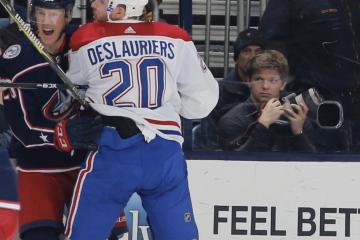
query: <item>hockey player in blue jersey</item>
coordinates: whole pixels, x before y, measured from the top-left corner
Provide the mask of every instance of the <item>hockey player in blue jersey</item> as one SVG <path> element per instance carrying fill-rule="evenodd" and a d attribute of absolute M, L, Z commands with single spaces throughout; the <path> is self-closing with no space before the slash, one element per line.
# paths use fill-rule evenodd
<path fill-rule="evenodd" d="M 86 98 L 90 105 L 101 117 L 105 126 L 102 130 L 99 138 L 93 139 L 98 145 L 98 150 L 90 153 L 82 167 L 75 187 L 65 233 L 70 240 L 104 240 L 111 229 L 111 224 L 116 218 L 115 210 L 122 210 L 133 193 L 137 192 L 147 213 L 153 240 L 198 240 L 198 232 L 194 216 L 187 179 L 187 166 L 181 146 L 183 141 L 180 116 L 191 119 L 197 119 L 207 116 L 216 104 L 218 97 L 218 85 L 212 74 L 202 60 L 188 34 L 178 27 L 160 22 L 144 22 L 137 20 L 143 13 L 147 0 L 94 0 L 92 5 L 95 22 L 84 25 L 77 30 L 72 37 L 68 76 L 75 84 L 87 85 Z M 74 121 L 70 120 L 57 125 L 56 131 L 62 133 L 61 141 L 66 151 L 70 145 L 82 140 L 73 138 L 78 134 L 66 125 Z"/>
<path fill-rule="evenodd" d="M 24 240 L 58 240 L 64 229 L 63 222 L 64 206 L 69 204 L 74 186 L 78 173 L 80 163 L 84 160 L 85 154 L 77 150 L 74 155 L 58 151 L 54 143 L 54 126 L 60 120 L 71 116 L 76 110 L 75 104 L 68 100 L 67 93 L 56 89 L 6 89 L 4 93 L 4 104 L 6 116 L 13 132 L 13 140 L 10 147 L 12 156 L 17 159 L 18 178 L 20 201 L 21 208 L 19 220 L 20 226 L 20 237 Z M 47 50 L 65 71 L 67 67 L 67 60 L 64 54 L 68 49 L 68 40 L 71 33 L 70 24 L 74 0 L 32 0 L 31 24 L 38 37 Z M 62 83 L 58 77 L 43 58 L 27 40 L 14 44 L 5 49 L 0 59 L 0 79 L 6 79 L 16 83 Z M 122 231 L 126 231 L 126 222 L 125 221 L 118 223 Z"/>
<path fill-rule="evenodd" d="M 82 157 L 77 154 L 73 157 L 68 154 L 59 152 L 52 142 L 54 125 L 62 118 L 73 112 L 73 105 L 65 106 L 63 100 L 67 94 L 58 90 L 18 89 L 6 89 L 3 97 L 6 117 L 9 122 L 14 136 L 10 148 L 10 152 L 17 161 L 18 177 L 18 187 L 21 207 L 19 220 L 21 240 L 58 240 L 59 236 L 63 230 L 62 220 L 64 207 L 71 197 L 74 181 L 77 176 L 78 170 Z M 65 26 L 70 22 L 73 0 L 63 0 L 53 1 L 33 0 L 32 18 L 34 29 L 47 50 L 57 59 L 59 64 L 66 70 L 68 64 L 62 54 L 67 50 L 67 41 L 69 37 L 65 31 Z M 60 83 L 58 77 L 51 69 L 48 64 L 28 41 L 22 41 L 7 48 L 0 59 L 0 79 L 10 79 L 13 83 L 40 82 Z"/>

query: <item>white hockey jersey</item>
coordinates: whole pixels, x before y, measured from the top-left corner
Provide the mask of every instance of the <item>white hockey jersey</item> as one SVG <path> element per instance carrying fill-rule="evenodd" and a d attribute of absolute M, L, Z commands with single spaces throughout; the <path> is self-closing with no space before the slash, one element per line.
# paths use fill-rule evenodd
<path fill-rule="evenodd" d="M 101 114 L 111 116 L 125 116 L 133 119 L 144 135 L 146 139 L 151 139 L 156 134 L 164 138 L 177 141 L 181 144 L 183 140 L 181 133 L 180 115 L 188 119 L 198 119 L 207 116 L 215 106 L 218 100 L 218 84 L 198 53 L 188 34 L 181 28 L 164 23 L 158 22 L 153 23 L 130 20 L 119 23 L 89 23 L 79 28 L 74 34 L 71 40 L 70 65 L 67 75 L 74 84 L 83 85 L 88 85 L 86 92 L 86 99 L 95 110 Z"/>

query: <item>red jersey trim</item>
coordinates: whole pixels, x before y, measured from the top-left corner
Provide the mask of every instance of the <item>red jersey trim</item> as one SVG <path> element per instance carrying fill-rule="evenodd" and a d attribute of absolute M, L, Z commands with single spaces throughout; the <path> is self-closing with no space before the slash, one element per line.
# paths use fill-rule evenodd
<path fill-rule="evenodd" d="M 177 122 L 173 121 L 164 121 L 152 119 L 146 119 L 149 123 L 159 125 L 168 125 L 175 126 L 179 128 L 180 128 L 179 124 Z"/>
<path fill-rule="evenodd" d="M 90 23 L 86 24 L 81 27 L 73 34 L 70 42 L 70 46 L 73 51 L 77 51 L 81 47 L 89 43 L 104 37 L 119 36 L 123 35 L 124 36 L 162 36 L 171 38 L 176 39 L 181 39 L 185 41 L 191 41 L 190 37 L 186 31 L 176 26 L 161 22 L 151 22 L 129 23 L 116 23 L 103 22 L 99 23 Z M 129 28 L 132 31 L 128 31 Z"/>

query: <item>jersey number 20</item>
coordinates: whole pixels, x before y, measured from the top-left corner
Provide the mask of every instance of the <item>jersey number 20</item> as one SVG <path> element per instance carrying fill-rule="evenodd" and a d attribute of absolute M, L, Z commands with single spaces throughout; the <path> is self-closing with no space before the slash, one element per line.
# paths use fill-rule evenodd
<path fill-rule="evenodd" d="M 132 63 L 125 60 L 118 60 L 106 63 L 100 68 L 101 78 L 113 77 L 116 72 L 119 76 L 119 82 L 109 89 L 103 96 L 105 104 L 109 105 L 127 107 L 156 108 L 161 106 L 165 87 L 165 67 L 163 61 L 158 58 L 143 58 L 136 63 L 136 73 L 132 75 Z M 122 97 L 127 94 L 128 91 L 133 88 L 135 81 L 138 82 L 139 90 L 139 102 L 126 102 L 122 101 Z"/>

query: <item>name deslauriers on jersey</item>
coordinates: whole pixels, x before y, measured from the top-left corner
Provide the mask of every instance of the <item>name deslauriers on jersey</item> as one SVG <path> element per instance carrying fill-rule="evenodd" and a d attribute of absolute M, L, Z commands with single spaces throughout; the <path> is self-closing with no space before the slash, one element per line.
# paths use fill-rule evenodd
<path fill-rule="evenodd" d="M 153 55 L 165 57 L 170 59 L 174 59 L 175 55 L 174 50 L 174 44 L 170 42 L 162 40 L 163 41 L 155 40 L 125 40 L 121 42 L 117 41 L 111 41 L 102 43 L 95 46 L 87 49 L 88 58 L 91 64 L 94 65 L 102 62 L 106 60 L 110 60 L 115 58 L 128 57 L 135 57 L 143 55 Z"/>
<path fill-rule="evenodd" d="M 130 21 L 125 24 L 107 23 L 96 23 L 84 25 L 72 38 L 71 43 L 72 49 L 69 54 L 70 58 L 70 64 L 67 75 L 74 84 L 88 86 L 85 96 L 95 110 L 103 115 L 131 117 L 141 129 L 146 129 L 146 139 L 151 139 L 155 134 L 163 138 L 176 141 L 182 145 L 181 122 L 179 114 L 188 119 L 197 119 L 207 116 L 210 109 L 216 104 L 218 95 L 218 87 L 216 81 L 197 52 L 195 47 L 188 34 L 180 28 L 160 22 L 153 23 Z"/>

